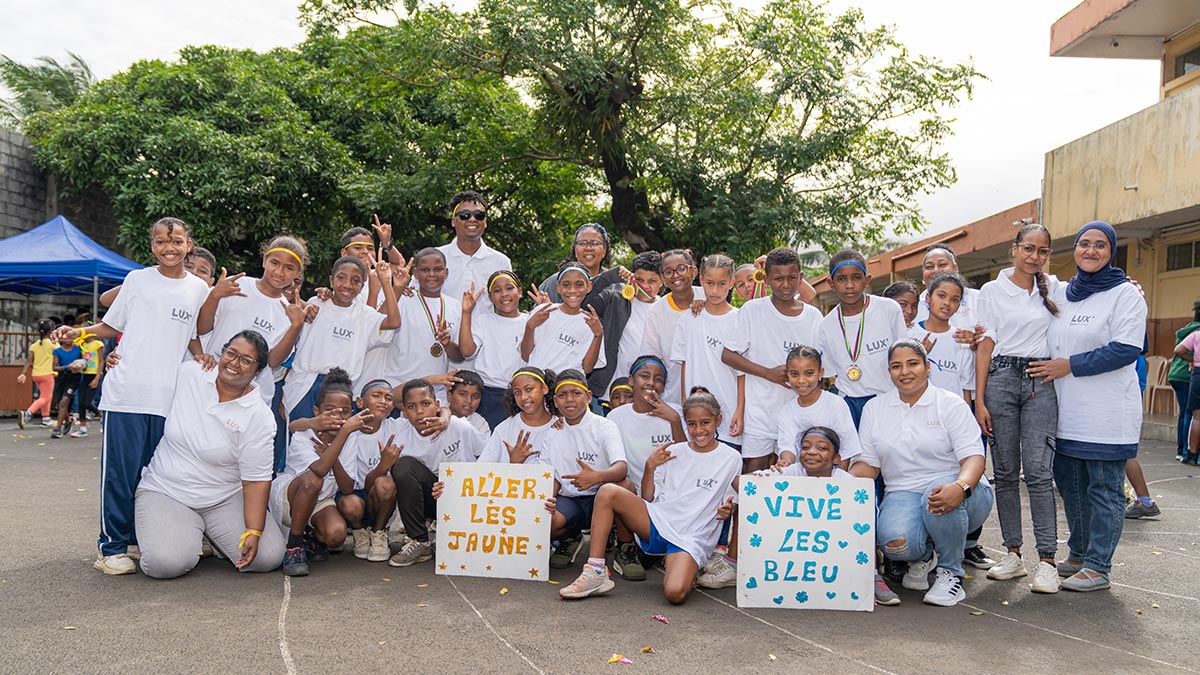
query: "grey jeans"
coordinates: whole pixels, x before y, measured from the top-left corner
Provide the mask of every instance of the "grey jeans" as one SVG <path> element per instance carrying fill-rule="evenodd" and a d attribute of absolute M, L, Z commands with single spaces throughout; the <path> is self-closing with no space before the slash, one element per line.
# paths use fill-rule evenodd
<path fill-rule="evenodd" d="M 991 370 L 986 384 L 985 403 L 991 418 L 993 434 L 991 442 L 995 489 L 995 503 L 1005 547 L 1019 549 L 1022 545 L 1022 516 L 1019 478 L 1023 470 L 1029 498 L 1035 541 L 1039 557 L 1053 557 L 1057 549 L 1057 521 L 1053 477 L 1053 467 L 1058 408 L 1054 385 L 1041 383 L 1024 375 L 1020 367 L 1004 367 Z"/>
<path fill-rule="evenodd" d="M 225 501 L 205 509 L 193 509 L 162 493 L 139 489 L 135 498 L 135 524 L 141 555 L 140 566 L 143 574 L 151 578 L 169 579 L 185 574 L 195 567 L 200 558 L 203 536 L 207 535 L 212 544 L 230 561 L 236 561 L 241 555 L 239 540 L 246 529 L 241 490 Z M 281 531 L 268 516 L 254 561 L 240 571 L 263 573 L 280 567 L 285 551 L 285 541 Z"/>

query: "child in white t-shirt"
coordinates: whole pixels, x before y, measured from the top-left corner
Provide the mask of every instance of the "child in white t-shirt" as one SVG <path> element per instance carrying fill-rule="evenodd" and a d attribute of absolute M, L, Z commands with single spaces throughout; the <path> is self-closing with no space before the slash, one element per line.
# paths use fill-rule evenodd
<path fill-rule="evenodd" d="M 975 352 L 967 345 L 956 342 L 951 317 L 955 316 L 966 288 L 966 280 L 956 273 L 939 273 L 931 279 L 926 292 L 929 308 L 927 317 L 912 327 L 909 332 L 909 336 L 921 341 L 927 352 L 930 363 L 930 384 L 963 396 L 967 403 L 971 405 L 975 386 Z"/>
<path fill-rule="evenodd" d="M 651 355 L 641 355 L 632 363 L 628 386 L 632 394 L 632 402 L 610 411 L 606 418 L 616 424 L 621 436 L 628 465 L 628 476 L 625 485 L 635 492 L 639 492 L 645 463 L 655 447 L 665 444 L 686 442 L 681 408 L 665 401 L 664 392 L 670 388 L 665 365 L 659 357 Z"/>
<path fill-rule="evenodd" d="M 652 306 L 647 320 L 640 353 L 658 356 L 667 364 L 667 379 L 674 384 L 665 390 L 664 397 L 667 401 L 678 406 L 682 401 L 678 384 L 681 380 L 681 365 L 670 358 L 679 321 L 691 308 L 695 300 L 702 297 L 702 289 L 692 285 L 697 269 L 691 253 L 683 249 L 675 249 L 663 253 L 661 262 L 662 278 L 670 292 Z"/>
<path fill-rule="evenodd" d="M 842 398 L 823 390 L 821 386 L 824 376 L 821 355 L 814 347 L 802 346 L 789 351 L 786 364 L 788 381 L 796 397 L 782 406 L 778 411 L 779 466 L 784 467 L 794 464 L 799 453 L 797 444 L 804 430 L 817 426 L 832 428 L 840 438 L 839 452 L 843 469 L 862 452 L 849 407 Z"/>
<path fill-rule="evenodd" d="M 686 399 L 695 386 L 702 387 L 715 396 L 722 410 L 732 411 L 732 415 L 722 416 L 718 438 L 734 449 L 740 450 L 745 396 L 745 377 L 722 361 L 723 346 L 734 335 L 738 310 L 727 301 L 733 270 L 733 260 L 723 254 L 711 254 L 703 260 L 700 269 L 700 278 L 706 301 L 699 313 L 688 314 L 680 319 L 670 357 L 673 362 L 681 363 L 681 381 L 678 385 L 682 399 Z"/>
<path fill-rule="evenodd" d="M 616 522 L 619 542 L 628 543 L 636 536 L 645 552 L 654 555 L 665 555 L 664 595 L 671 604 L 681 604 L 689 597 L 698 571 L 716 544 L 721 528 L 720 504 L 732 501 L 735 481 L 741 466 L 741 457 L 737 452 L 716 440 L 721 420 L 720 406 L 710 393 L 698 393 L 689 397 L 683 406 L 690 442 L 658 446 L 646 462 L 640 497 L 616 485 L 604 485 L 597 494 L 591 525 L 592 533 L 608 532 Z M 605 562 L 605 537 L 593 536 L 583 573 L 571 584 L 561 589 L 558 594 L 565 599 L 579 599 L 608 592 L 614 585 Z"/>
<path fill-rule="evenodd" d="M 495 428 L 477 461 L 484 463 L 532 463 L 537 461 L 537 455 L 543 446 L 543 437 L 552 430 L 556 413 L 548 384 L 554 381 L 554 372 L 527 366 L 514 373 L 504 398 L 504 404 L 509 417 Z"/>
<path fill-rule="evenodd" d="M 558 372 L 571 368 L 586 373 L 605 365 L 603 330 L 598 314 L 593 308 L 583 309 L 581 305 L 591 286 L 587 270 L 578 263 L 567 263 L 558 274 L 557 290 L 562 298 L 561 304 L 540 304 L 527 320 L 521 344 L 521 356 L 529 365 Z"/>
<path fill-rule="evenodd" d="M 358 408 L 368 413 L 363 428 L 350 434 L 342 453 L 346 458 L 343 463 L 354 468 L 343 475 L 335 472 L 339 493 L 335 500 L 339 511 L 352 530 L 355 557 L 373 562 L 387 561 L 390 554 L 386 528 L 395 507 L 396 486 L 390 472 L 400 455 L 401 448 L 394 443 L 397 429 L 397 420 L 388 418 L 394 406 L 391 385 L 385 380 L 372 380 L 364 385 L 356 402 Z"/>
<path fill-rule="evenodd" d="M 454 375 L 457 381 L 450 383 L 447 393 L 448 406 L 453 417 L 457 417 L 466 421 L 475 429 L 486 436 L 490 436 L 491 430 L 486 419 L 477 412 L 482 399 L 483 383 L 478 373 L 468 370 L 457 370 Z M 467 461 L 474 461 L 478 456 L 471 456 Z"/>
<path fill-rule="evenodd" d="M 478 412 L 487 422 L 490 429 L 495 429 L 508 417 L 503 400 L 512 376 L 523 364 L 520 347 L 529 315 L 519 311 L 518 304 L 521 298 L 521 281 L 511 270 L 501 270 L 491 274 L 485 289 L 475 290 L 474 284 L 463 294 L 461 323 L 459 329 L 459 346 L 464 359 L 474 359 L 473 370 L 478 373 L 482 381 L 482 394 Z M 477 314 L 473 313 L 483 292 L 488 294 L 492 307 L 483 309 Z"/>

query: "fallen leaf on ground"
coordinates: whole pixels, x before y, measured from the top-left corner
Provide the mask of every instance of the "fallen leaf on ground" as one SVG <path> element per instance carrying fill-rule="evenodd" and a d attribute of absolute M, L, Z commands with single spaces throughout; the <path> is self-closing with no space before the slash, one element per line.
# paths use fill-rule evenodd
<path fill-rule="evenodd" d="M 1157 555 L 1162 555 L 1162 552 L 1160 551 L 1152 551 L 1152 555 L 1159 556 Z"/>
<path fill-rule="evenodd" d="M 1136 609 L 1136 614 L 1141 615 L 1143 614 L 1143 610 L 1139 609 L 1137 611 Z"/>
<path fill-rule="evenodd" d="M 77 488 L 77 492 L 86 492 L 86 488 Z"/>
<path fill-rule="evenodd" d="M 386 582 L 390 582 L 393 580 L 390 578 L 382 578 L 382 581 Z"/>
<path fill-rule="evenodd" d="M 642 654 L 643 653 L 655 653 L 653 649 L 649 646 L 646 646 L 641 649 Z"/>
<path fill-rule="evenodd" d="M 417 587 L 420 588 L 424 588 L 428 587 L 428 586 L 427 582 L 426 584 L 418 584 Z"/>
<path fill-rule="evenodd" d="M 420 608 L 424 608 L 429 606 L 425 603 L 421 603 L 417 605 Z"/>
<path fill-rule="evenodd" d="M 1009 601 L 1005 600 L 1001 600 L 1000 604 L 1005 605 L 1009 605 Z"/>
<path fill-rule="evenodd" d="M 510 589 L 506 588 L 502 588 L 499 593 L 501 594 L 499 595 L 504 595 L 508 593 Z"/>
<path fill-rule="evenodd" d="M 386 641 L 379 641 L 378 643 L 379 645 L 383 645 L 386 644 Z"/>
<path fill-rule="evenodd" d="M 769 660 L 772 661 L 776 661 L 777 659 L 777 657 L 773 654 L 768 654 Z"/>
<path fill-rule="evenodd" d="M 1151 608 L 1152 607 L 1154 609 L 1159 609 L 1159 605 L 1157 604 L 1152 604 Z"/>
<path fill-rule="evenodd" d="M 548 583 L 552 585 L 560 585 L 561 582 L 556 581 L 552 580 L 549 580 Z"/>
<path fill-rule="evenodd" d="M 76 630 L 78 629 L 74 626 L 65 626 L 64 629 L 67 630 Z"/>

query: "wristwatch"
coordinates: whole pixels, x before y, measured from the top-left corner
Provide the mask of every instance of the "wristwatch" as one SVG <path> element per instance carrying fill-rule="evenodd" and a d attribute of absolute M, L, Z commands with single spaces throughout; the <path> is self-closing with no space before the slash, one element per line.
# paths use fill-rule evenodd
<path fill-rule="evenodd" d="M 954 482 L 963 490 L 964 498 L 968 498 L 972 495 L 973 491 L 972 487 L 966 482 L 960 479 L 959 479 Z"/>

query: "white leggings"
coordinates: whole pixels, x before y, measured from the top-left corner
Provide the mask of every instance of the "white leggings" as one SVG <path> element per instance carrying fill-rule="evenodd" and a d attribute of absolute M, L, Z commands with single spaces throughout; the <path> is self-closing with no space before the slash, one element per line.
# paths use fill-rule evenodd
<path fill-rule="evenodd" d="M 141 555 L 140 568 L 147 577 L 166 579 L 181 576 L 195 567 L 199 560 L 204 535 L 232 562 L 240 558 L 239 540 L 245 529 L 242 490 L 217 505 L 200 509 L 193 509 L 164 494 L 139 488 L 135 497 L 135 528 Z M 263 528 L 255 558 L 251 564 L 239 571 L 264 572 L 280 567 L 285 551 L 285 541 L 278 527 L 268 526 Z"/>

